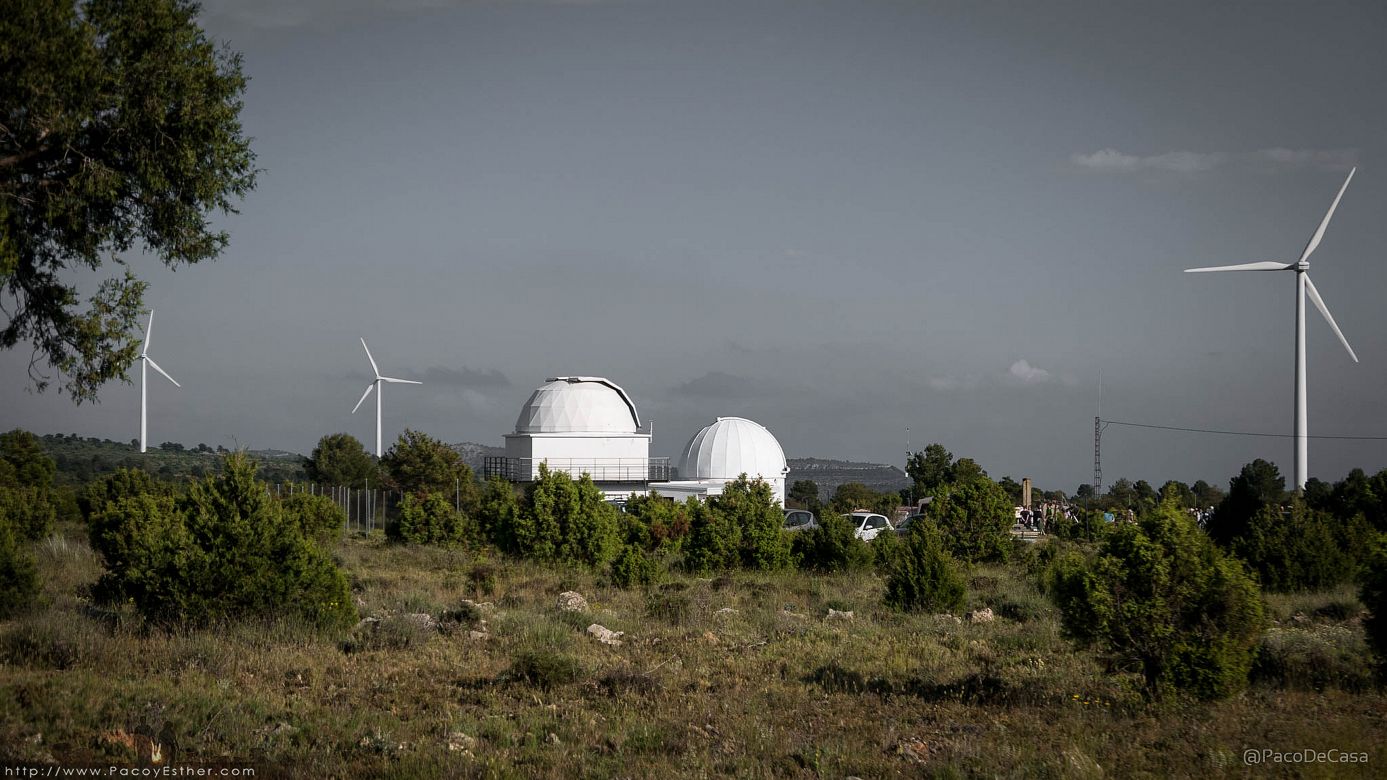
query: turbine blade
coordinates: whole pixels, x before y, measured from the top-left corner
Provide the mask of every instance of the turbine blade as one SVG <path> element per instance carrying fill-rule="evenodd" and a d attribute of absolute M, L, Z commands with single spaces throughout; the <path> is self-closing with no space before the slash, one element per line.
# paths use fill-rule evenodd
<path fill-rule="evenodd" d="M 1291 269 L 1294 265 L 1275 261 L 1263 261 L 1236 265 L 1212 267 L 1205 267 L 1185 269 L 1185 273 L 1236 271 L 1271 271 Z"/>
<path fill-rule="evenodd" d="M 154 313 L 153 307 L 151 309 L 149 315 L 147 327 L 145 332 L 145 336 L 141 350 L 141 355 L 146 355 L 152 330 L 152 320 Z"/>
<path fill-rule="evenodd" d="M 386 377 L 380 377 L 381 380 L 390 383 L 422 384 L 420 381 L 408 380 Z"/>
<path fill-rule="evenodd" d="M 371 364 L 376 377 L 379 378 L 380 376 L 378 368 L 363 338 L 362 337 L 361 342 Z"/>
<path fill-rule="evenodd" d="M 1307 273 L 1305 278 L 1306 288 L 1311 300 L 1319 310 L 1350 355 L 1354 362 L 1359 362 L 1358 358 L 1335 321 Z"/>
<path fill-rule="evenodd" d="M 354 414 L 369 395 L 371 391 L 375 386 L 375 382 L 373 382 L 368 384 L 366 390 L 361 397 L 357 405 L 353 408 L 352 413 Z"/>
<path fill-rule="evenodd" d="M 1356 171 L 1356 166 L 1350 172 L 1314 235 L 1307 244 L 1298 262 L 1305 262 L 1320 243 L 1326 231 L 1328 225 L 1348 185 Z"/>
<path fill-rule="evenodd" d="M 151 358 L 146 355 L 143 359 L 147 361 L 150 366 L 154 368 L 176 386 L 181 388 L 181 385 L 166 372 Z"/>

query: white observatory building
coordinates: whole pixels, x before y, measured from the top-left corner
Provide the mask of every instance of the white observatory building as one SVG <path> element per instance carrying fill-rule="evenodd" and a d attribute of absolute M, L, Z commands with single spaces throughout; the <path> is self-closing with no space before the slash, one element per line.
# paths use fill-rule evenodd
<path fill-rule="evenodd" d="M 651 427 L 643 427 L 634 403 L 622 388 L 605 377 L 569 376 L 550 378 L 533 392 L 519 413 L 514 432 L 505 435 L 505 457 L 485 459 L 484 471 L 487 476 L 499 475 L 519 484 L 537 480 L 541 463 L 547 463 L 549 470 L 566 472 L 576 480 L 586 472 L 608 498 L 624 498 L 632 493 L 644 493 L 652 480 L 669 479 L 668 458 L 650 458 Z"/>
<path fill-rule="evenodd" d="M 678 470 L 678 481 L 650 484 L 649 489 L 679 501 L 689 496 L 704 498 L 721 495 L 724 485 L 745 474 L 752 479 L 760 478 L 771 486 L 775 499 L 784 506 L 786 477 L 789 470 L 784 453 L 777 439 L 762 425 L 742 417 L 719 417 L 716 421 L 697 432 L 683 449 Z"/>

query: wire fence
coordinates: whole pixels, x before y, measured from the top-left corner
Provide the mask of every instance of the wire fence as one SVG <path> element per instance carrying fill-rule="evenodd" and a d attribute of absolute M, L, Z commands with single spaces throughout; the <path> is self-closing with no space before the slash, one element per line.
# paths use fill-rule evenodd
<path fill-rule="evenodd" d="M 369 533 L 378 528 L 384 528 L 387 519 L 403 499 L 404 493 L 395 489 L 369 487 L 355 488 L 350 486 L 295 482 L 280 482 L 269 486 L 269 490 L 277 497 L 283 498 L 302 493 L 327 497 L 343 511 L 346 516 L 345 532 L 356 532 Z M 461 510 L 461 484 L 459 480 L 454 487 L 455 510 Z"/>

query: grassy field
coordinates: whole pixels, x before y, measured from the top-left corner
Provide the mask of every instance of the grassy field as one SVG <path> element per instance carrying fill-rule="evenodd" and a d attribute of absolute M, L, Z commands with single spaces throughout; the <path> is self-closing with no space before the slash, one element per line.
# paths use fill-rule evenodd
<path fill-rule="evenodd" d="M 110 763 L 135 761 L 141 723 L 174 736 L 177 760 L 251 762 L 261 776 L 737 777 L 1330 777 L 1387 775 L 1387 697 L 1368 683 L 1358 604 L 1351 590 L 1268 600 L 1273 619 L 1253 687 L 1239 698 L 1217 703 L 1144 702 L 1126 678 L 1060 638 L 1056 614 L 1021 570 L 996 567 L 971 571 L 970 608 L 991 607 L 998 617 L 990 623 L 891 612 L 880 606 L 883 583 L 874 575 L 738 574 L 706 580 L 678 575 L 651 592 L 619 590 L 596 575 L 353 537 L 338 546 L 363 615 L 377 618 L 345 636 L 327 636 L 284 622 L 248 622 L 184 634 L 145 630 L 130 614 L 93 609 L 77 595 L 102 569 L 75 529 L 34 548 L 46 582 L 40 610 L 0 625 L 0 756 L 17 761 Z M 1365 751 L 1368 765 L 1244 765 L 1244 749 Z M 563 612 L 555 602 L 568 589 L 587 597 L 587 612 Z M 586 633 L 593 622 L 622 633 L 619 646 L 600 643 Z M 830 609 L 854 614 L 827 620 Z"/>

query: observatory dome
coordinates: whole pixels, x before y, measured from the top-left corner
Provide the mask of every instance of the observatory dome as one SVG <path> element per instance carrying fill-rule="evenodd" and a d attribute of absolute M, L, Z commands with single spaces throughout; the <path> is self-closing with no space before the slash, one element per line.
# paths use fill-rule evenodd
<path fill-rule="evenodd" d="M 760 477 L 768 481 L 783 480 L 788 470 L 786 459 L 778 441 L 766 428 L 753 421 L 738 417 L 720 417 L 714 423 L 703 428 L 689 442 L 684 449 L 680 463 L 680 478 L 684 480 L 734 480 L 744 473 L 753 478 Z"/>
<path fill-rule="evenodd" d="M 597 433 L 636 434 L 641 425 L 633 403 L 622 388 L 604 377 L 558 377 L 548 379 L 545 384 L 535 390 L 521 410 L 515 429 L 516 434 L 567 433 Z"/>

